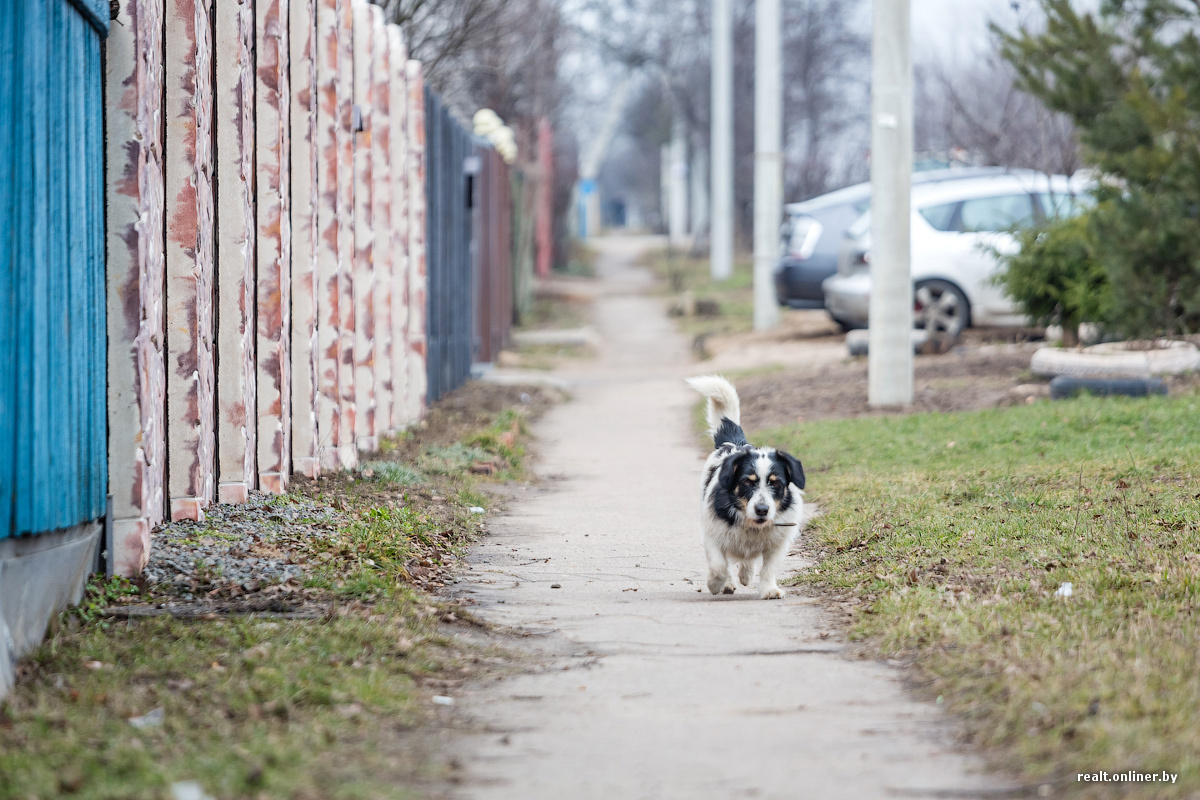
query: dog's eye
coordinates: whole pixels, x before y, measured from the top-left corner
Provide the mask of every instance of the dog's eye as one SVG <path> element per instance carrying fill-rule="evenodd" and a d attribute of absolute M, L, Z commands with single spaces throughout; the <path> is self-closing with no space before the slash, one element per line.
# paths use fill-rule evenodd
<path fill-rule="evenodd" d="M 778 483 L 780 479 L 775 475 L 771 475 L 768 480 L 772 483 Z"/>
<path fill-rule="evenodd" d="M 755 475 L 748 475 L 745 480 L 750 483 L 758 482 L 757 481 L 759 476 Z"/>

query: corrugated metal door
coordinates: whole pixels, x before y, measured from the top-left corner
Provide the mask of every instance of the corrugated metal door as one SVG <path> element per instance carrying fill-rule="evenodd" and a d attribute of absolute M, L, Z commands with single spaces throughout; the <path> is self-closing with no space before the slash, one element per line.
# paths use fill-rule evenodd
<path fill-rule="evenodd" d="M 21 0 L 0 3 L 0 538 L 69 528 L 104 515 L 106 494 L 105 361 L 101 37 L 108 31 L 108 0 Z"/>

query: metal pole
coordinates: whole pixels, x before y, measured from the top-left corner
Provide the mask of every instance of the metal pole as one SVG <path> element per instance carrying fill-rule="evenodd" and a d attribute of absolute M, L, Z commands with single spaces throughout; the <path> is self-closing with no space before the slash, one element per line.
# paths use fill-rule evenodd
<path fill-rule="evenodd" d="M 779 313 L 773 286 L 773 275 L 778 256 L 782 207 L 782 177 L 781 144 L 782 131 L 781 30 L 780 0 L 756 0 L 755 126 L 754 247 L 754 329 L 759 330 L 769 329 L 778 323 Z"/>
<path fill-rule="evenodd" d="M 711 226 L 710 249 L 711 276 L 715 280 L 724 280 L 732 277 L 734 252 L 733 229 L 734 218 L 733 207 L 734 192 L 733 169 L 732 30 L 732 0 L 713 0 L 712 10 L 713 18 L 712 64 L 711 157 Z"/>
<path fill-rule="evenodd" d="M 913 296 L 910 265 L 910 195 L 913 137 L 912 102 L 912 71 L 910 49 L 910 0 L 875 0 L 873 15 L 872 63 L 871 219 L 872 231 L 868 356 L 870 406 L 895 406 L 911 404 L 913 395 Z"/>

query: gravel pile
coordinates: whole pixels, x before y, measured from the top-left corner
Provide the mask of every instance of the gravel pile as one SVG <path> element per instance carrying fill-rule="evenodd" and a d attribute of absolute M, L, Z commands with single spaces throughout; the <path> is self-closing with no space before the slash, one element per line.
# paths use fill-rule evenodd
<path fill-rule="evenodd" d="M 145 581 L 158 593 L 190 600 L 216 592 L 233 597 L 258 592 L 290 583 L 299 584 L 305 572 L 306 555 L 313 539 L 328 538 L 334 530 L 350 521 L 349 515 L 310 499 L 290 495 L 282 497 L 253 492 L 247 503 L 214 505 L 206 509 L 204 522 L 184 521 L 166 523 L 154 531 L 150 560 L 144 572 Z"/>

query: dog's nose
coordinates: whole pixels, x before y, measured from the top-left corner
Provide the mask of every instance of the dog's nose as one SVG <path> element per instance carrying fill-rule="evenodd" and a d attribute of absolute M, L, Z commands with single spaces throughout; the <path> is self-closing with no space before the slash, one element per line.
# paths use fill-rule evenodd
<path fill-rule="evenodd" d="M 766 517 L 769 512 L 769 507 L 764 503 L 760 503 L 755 505 L 755 510 L 756 514 L 760 517 Z"/>

